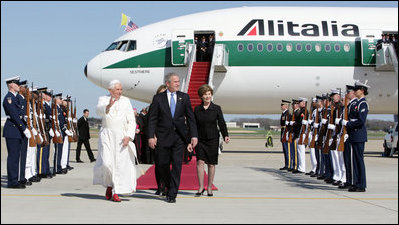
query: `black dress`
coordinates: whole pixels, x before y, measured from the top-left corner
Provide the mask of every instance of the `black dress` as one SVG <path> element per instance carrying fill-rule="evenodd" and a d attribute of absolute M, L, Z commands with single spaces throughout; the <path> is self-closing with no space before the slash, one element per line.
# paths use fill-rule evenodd
<path fill-rule="evenodd" d="M 211 102 L 209 108 L 205 109 L 202 104 L 196 107 L 194 111 L 198 132 L 198 137 L 199 139 L 197 147 L 195 148 L 197 160 L 203 160 L 207 164 L 218 165 L 218 155 L 219 139 L 220 135 L 219 132 L 219 128 L 222 135 L 224 139 L 227 135 L 229 137 L 226 124 L 222 112 L 221 107 Z"/>

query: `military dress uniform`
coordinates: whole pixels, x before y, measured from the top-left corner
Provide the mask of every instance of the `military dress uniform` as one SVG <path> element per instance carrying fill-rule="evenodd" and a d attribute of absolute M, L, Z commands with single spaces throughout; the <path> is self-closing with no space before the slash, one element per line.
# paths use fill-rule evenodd
<path fill-rule="evenodd" d="M 3 130 L 3 137 L 5 138 L 7 149 L 8 154 L 7 159 L 7 183 L 9 188 L 25 188 L 24 184 L 19 183 L 20 171 L 19 167 L 21 156 L 21 151 L 24 139 L 26 139 L 26 135 L 30 135 L 29 131 L 26 129 L 26 125 L 22 121 L 20 113 L 20 106 L 17 97 L 17 93 L 9 91 L 4 98 L 3 103 L 3 108 L 5 113 L 7 117 Z M 5 80 L 7 84 L 12 83 L 19 84 L 19 77 L 16 77 Z"/>
<path fill-rule="evenodd" d="M 297 173 L 305 173 L 306 171 L 306 167 L 305 154 L 306 146 L 303 144 L 298 144 L 299 139 L 302 138 L 300 135 L 302 132 L 302 125 L 305 125 L 305 131 L 303 132 L 306 132 L 307 125 L 308 119 L 308 115 L 305 115 L 305 108 L 300 108 L 300 109 L 296 111 L 299 112 L 295 116 L 295 124 L 294 128 L 295 130 L 295 140 L 297 144 L 298 158 L 298 168 L 296 172 Z M 299 103 L 303 101 L 307 102 L 307 98 L 299 98 L 297 102 Z"/>
<path fill-rule="evenodd" d="M 352 151 L 351 144 L 348 137 L 347 137 L 344 143 L 344 155 L 343 153 L 345 166 L 346 171 L 345 176 L 346 174 L 346 183 L 343 184 L 338 187 L 342 189 L 350 187 L 353 185 L 352 178 L 352 171 L 353 173 L 352 164 Z M 348 110 L 348 117 L 349 121 L 351 117 L 353 120 L 355 117 L 355 112 L 354 110 L 357 103 L 357 98 L 354 98 L 349 101 L 347 108 Z M 347 90 L 353 90 L 355 86 L 347 85 Z M 349 138 L 349 132 L 350 128 L 347 128 L 347 135 Z"/>
<path fill-rule="evenodd" d="M 282 143 L 283 152 L 284 156 L 284 167 L 280 168 L 280 170 L 287 170 L 289 167 L 289 162 L 288 149 L 288 145 L 287 141 L 284 141 L 283 143 L 283 136 L 285 132 L 285 129 L 287 129 L 286 124 L 287 118 L 289 114 L 289 110 L 287 109 L 282 112 L 280 120 L 281 131 L 280 140 Z M 291 102 L 284 100 L 283 99 L 281 104 L 288 104 Z"/>
<path fill-rule="evenodd" d="M 53 176 L 51 175 L 50 168 L 49 159 L 50 153 L 51 139 L 52 139 L 49 133 L 49 132 L 51 128 L 51 110 L 50 103 L 46 101 L 43 98 L 43 107 L 44 113 L 43 117 L 45 125 L 46 134 L 49 142 L 47 146 L 42 145 L 38 146 L 38 153 L 37 157 L 38 161 L 38 165 L 37 165 L 39 177 L 44 178 L 52 178 Z M 49 96 L 52 96 L 52 90 L 48 89 L 45 89 L 44 93 Z"/>
<path fill-rule="evenodd" d="M 19 174 L 19 182 L 23 184 L 27 184 L 27 180 L 25 177 L 26 164 L 28 145 L 28 138 L 24 137 L 23 139 L 22 137 L 22 142 L 20 154 Z M 26 118 L 27 117 L 26 110 L 27 105 L 27 101 L 24 96 L 18 93 L 16 97 L 17 97 L 18 102 L 19 106 L 19 113 L 21 117 L 22 121 L 25 125 L 26 127 L 27 123 Z M 24 83 L 20 82 L 20 85 L 23 85 Z M 25 82 L 26 85 L 26 80 Z"/>
<path fill-rule="evenodd" d="M 312 140 L 314 131 L 314 123 L 316 119 L 317 107 L 313 107 L 315 108 L 310 112 L 312 116 L 308 118 L 308 128 L 306 129 L 310 129 L 308 140 L 310 152 L 310 157 L 311 167 L 310 172 L 305 175 L 309 175 L 312 177 L 316 177 L 317 172 L 318 160 L 318 153 L 317 155 L 314 147 L 312 148 L 311 149 L 310 144 Z M 317 98 L 313 98 L 311 102 L 315 103 L 317 102 Z"/>
<path fill-rule="evenodd" d="M 53 166 L 54 164 L 53 171 L 53 175 L 58 174 L 56 173 L 61 173 L 62 169 L 61 162 L 63 146 L 63 143 L 54 143 L 54 149 L 55 147 L 54 156 L 54 161 Z M 66 126 L 65 119 L 62 109 L 61 109 L 60 105 L 56 104 L 55 103 L 57 117 L 59 126 L 61 133 L 60 132 L 63 141 L 66 135 L 65 131 L 66 129 L 65 124 Z M 60 93 L 56 95 L 54 96 L 60 98 L 62 94 Z M 56 130 L 53 131 L 56 132 Z"/>
<path fill-rule="evenodd" d="M 352 149 L 353 177 L 352 186 L 348 191 L 364 192 L 366 187 L 366 173 L 364 161 L 364 152 L 365 142 L 367 142 L 367 138 L 366 121 L 369 109 L 369 106 L 364 96 L 363 98 L 359 99 L 354 107 L 354 112 L 353 114 L 354 118 L 351 117 L 347 122 L 342 123 L 347 126 L 349 134 L 349 140 L 351 144 Z M 367 90 L 368 86 L 357 81 L 354 88 L 356 92 L 357 89 L 363 88 Z"/>

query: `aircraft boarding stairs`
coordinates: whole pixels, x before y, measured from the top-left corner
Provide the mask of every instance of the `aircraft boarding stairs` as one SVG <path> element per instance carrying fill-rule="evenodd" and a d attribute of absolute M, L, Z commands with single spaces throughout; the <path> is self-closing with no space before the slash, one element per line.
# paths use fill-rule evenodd
<path fill-rule="evenodd" d="M 394 47 L 393 44 L 389 43 L 383 43 L 381 47 L 377 50 L 376 59 L 376 70 L 379 71 L 394 71 L 398 74 L 398 62 L 396 52 Z"/>
<path fill-rule="evenodd" d="M 198 95 L 198 90 L 203 84 L 209 84 L 214 89 L 213 82 L 213 77 L 215 72 L 219 73 L 223 73 L 227 72 L 228 66 L 228 50 L 224 44 L 215 44 L 212 58 L 212 62 L 196 62 L 196 45 L 192 44 L 188 44 L 186 47 L 186 55 L 185 59 L 186 65 L 189 65 L 188 72 L 186 79 L 183 85 L 183 91 L 189 94 L 193 110 L 196 106 L 201 104 L 201 99 Z"/>

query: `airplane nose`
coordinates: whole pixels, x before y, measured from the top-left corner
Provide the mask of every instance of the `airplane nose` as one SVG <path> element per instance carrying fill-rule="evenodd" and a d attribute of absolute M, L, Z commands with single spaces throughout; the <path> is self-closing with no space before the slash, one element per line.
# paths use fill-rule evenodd
<path fill-rule="evenodd" d="M 95 57 L 87 63 L 84 69 L 84 73 L 87 79 L 97 85 L 101 87 L 102 85 L 102 72 L 101 59 L 101 55 L 100 57 L 99 55 Z"/>
<path fill-rule="evenodd" d="M 84 69 L 84 73 L 87 79 L 87 64 Z"/>

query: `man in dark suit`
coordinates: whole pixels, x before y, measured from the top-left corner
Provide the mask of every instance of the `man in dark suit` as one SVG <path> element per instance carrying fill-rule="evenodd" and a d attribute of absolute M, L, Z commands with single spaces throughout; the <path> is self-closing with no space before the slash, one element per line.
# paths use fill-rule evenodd
<path fill-rule="evenodd" d="M 148 141 L 150 148 L 154 149 L 157 145 L 159 157 L 160 174 L 164 179 L 167 190 L 167 202 L 171 203 L 175 203 L 180 181 L 183 153 L 190 142 L 195 147 L 198 142 L 197 128 L 189 96 L 185 93 L 178 91 L 180 86 L 180 80 L 178 75 L 174 73 L 168 73 L 165 79 L 167 87 L 167 91 L 154 96 L 149 112 L 148 121 Z M 172 162 L 172 170 L 169 169 Z M 157 139 L 153 138 L 155 134 Z"/>
<path fill-rule="evenodd" d="M 87 152 L 91 163 L 92 162 L 96 161 L 92 152 L 90 145 L 89 138 L 90 140 L 89 126 L 88 122 L 89 110 L 84 108 L 83 115 L 77 122 L 78 130 L 78 134 L 79 138 L 76 151 L 76 161 L 80 163 L 84 163 L 83 162 L 80 158 L 81 148 L 83 142 Z"/>

